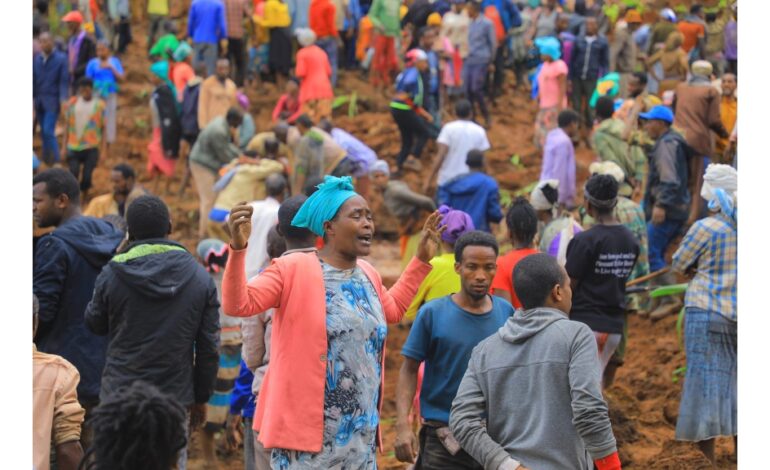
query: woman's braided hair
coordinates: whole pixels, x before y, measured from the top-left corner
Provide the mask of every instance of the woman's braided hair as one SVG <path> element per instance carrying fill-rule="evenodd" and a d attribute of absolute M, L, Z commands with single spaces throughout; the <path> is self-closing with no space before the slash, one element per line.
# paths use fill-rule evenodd
<path fill-rule="evenodd" d="M 80 465 L 79 470 L 169 470 L 176 464 L 179 452 L 187 445 L 187 417 L 185 409 L 177 401 L 154 386 L 145 382 L 137 381 L 106 398 L 93 412 L 92 423 L 94 437 L 91 446 Z"/>

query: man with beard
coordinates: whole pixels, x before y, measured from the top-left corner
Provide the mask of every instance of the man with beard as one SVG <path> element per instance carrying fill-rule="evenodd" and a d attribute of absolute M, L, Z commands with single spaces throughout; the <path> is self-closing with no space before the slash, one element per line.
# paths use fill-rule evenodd
<path fill-rule="evenodd" d="M 498 246 L 494 236 L 486 232 L 472 231 L 461 236 L 455 244 L 455 269 L 461 280 L 460 292 L 427 303 L 420 309 L 402 351 L 404 358 L 396 391 L 397 419 L 396 459 L 403 462 L 412 462 L 418 445 L 408 420 L 410 408 L 417 390 L 418 370 L 422 361 L 426 363 L 420 398 L 420 409 L 423 422 L 419 439 L 419 455 L 415 469 L 479 469 L 484 468 L 460 447 L 449 432 L 448 425 L 451 405 L 466 369 L 471 353 L 476 345 L 497 331 L 515 311 L 511 304 L 500 297 L 488 295 L 497 267 Z"/>
<path fill-rule="evenodd" d="M 117 215 L 124 218 L 126 210 L 130 203 L 137 198 L 147 193 L 147 192 L 141 185 L 137 184 L 134 170 L 130 165 L 122 163 L 112 167 L 111 180 L 113 184 L 113 192 L 98 196 L 92 199 L 83 214 L 87 216 L 102 218 L 108 215 Z"/>

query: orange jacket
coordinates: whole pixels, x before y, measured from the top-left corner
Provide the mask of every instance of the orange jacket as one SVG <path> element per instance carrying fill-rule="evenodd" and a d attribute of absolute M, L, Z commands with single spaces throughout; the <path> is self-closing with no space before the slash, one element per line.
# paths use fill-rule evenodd
<path fill-rule="evenodd" d="M 312 0 L 309 9 L 309 26 L 316 34 L 318 38 L 322 38 L 330 36 L 337 37 L 338 35 L 336 24 L 336 8 L 330 0 Z"/>
<path fill-rule="evenodd" d="M 267 269 L 247 283 L 245 271 L 245 250 L 231 250 L 222 283 L 222 309 L 226 315 L 241 317 L 252 316 L 274 308 L 269 366 L 263 381 L 255 414 L 253 429 L 259 431 L 259 439 L 265 448 L 275 448 L 317 453 L 322 449 L 324 422 L 324 394 L 327 360 L 326 301 L 322 267 L 315 252 L 299 252 L 275 259 Z M 400 321 L 424 278 L 433 267 L 414 257 L 392 289 L 386 290 L 378 273 L 369 263 L 359 259 L 358 264 L 374 287 L 388 324 Z M 382 376 L 379 397 L 379 406 L 381 411 L 384 389 L 385 353 L 383 350 Z M 381 448 L 381 433 L 378 433 L 378 443 Z"/>

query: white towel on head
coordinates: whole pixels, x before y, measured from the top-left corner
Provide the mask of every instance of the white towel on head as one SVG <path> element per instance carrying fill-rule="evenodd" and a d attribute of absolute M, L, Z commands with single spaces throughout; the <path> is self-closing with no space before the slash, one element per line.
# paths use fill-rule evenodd
<path fill-rule="evenodd" d="M 546 186 L 550 186 L 558 191 L 559 181 L 554 179 L 546 180 L 540 181 L 532 192 L 530 198 L 530 202 L 535 210 L 547 210 L 551 209 L 555 206 L 556 202 L 550 203 L 543 193 L 542 189 Z"/>

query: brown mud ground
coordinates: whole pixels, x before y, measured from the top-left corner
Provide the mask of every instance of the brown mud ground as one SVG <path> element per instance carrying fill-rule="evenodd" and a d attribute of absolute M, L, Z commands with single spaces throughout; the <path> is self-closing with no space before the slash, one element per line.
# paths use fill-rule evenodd
<path fill-rule="evenodd" d="M 674 441 L 674 432 L 682 383 L 673 382 L 673 372 L 685 364 L 685 357 L 676 337 L 674 317 L 653 324 L 644 318 L 632 317 L 625 365 L 618 371 L 615 383 L 606 393 L 623 467 L 631 469 L 707 469 L 708 463 L 692 444 Z M 145 55 L 145 27 L 134 23 L 135 42 L 122 59 L 128 78 L 121 86 L 118 116 L 118 138 L 105 161 L 101 161 L 94 173 L 93 196 L 111 191 L 110 167 L 125 160 L 133 165 L 141 182 L 149 188 L 153 186 L 146 171 L 146 148 L 150 135 L 149 96 L 152 90 L 149 78 L 149 62 Z M 493 148 L 487 153 L 489 172 L 497 178 L 502 188 L 511 191 L 520 190 L 539 178 L 540 158 L 532 142 L 536 106 L 525 93 L 512 90 L 513 77 L 509 73 L 507 88 L 492 110 L 493 123 L 488 135 Z M 386 97 L 376 94 L 358 72 L 342 72 L 337 94 L 357 92 L 358 115 L 349 118 L 347 104 L 335 111 L 334 123 L 347 130 L 371 146 L 381 157 L 393 162 L 400 147 L 399 134 L 388 110 Z M 407 326 L 393 325 L 390 330 L 386 363 L 385 399 L 383 410 L 384 453 L 378 459 L 380 469 L 402 469 L 407 467 L 396 460 L 393 454 L 396 380 L 401 363 L 400 349 L 408 334 Z M 189 186 L 183 198 L 177 197 L 183 171 L 182 162 L 178 162 L 178 170 L 171 183 L 171 195 L 160 193 L 171 209 L 174 225 L 172 238 L 195 250 L 198 203 L 194 187 Z M 269 130 L 271 112 L 280 92 L 269 82 L 259 89 L 247 90 L 258 131 Z M 400 263 L 397 244 L 390 238 L 377 243 L 370 258 L 390 285 L 398 276 Z M 717 444 L 718 469 L 735 469 L 732 439 L 718 439 Z M 578 183 L 582 184 L 587 176 L 587 168 L 595 156 L 582 143 L 577 150 Z M 190 452 L 190 470 L 203 469 L 198 439 L 193 436 Z M 231 455 L 221 455 L 221 469 L 242 469 L 241 451 Z M 375 210 L 380 233 L 396 225 L 380 210 Z M 422 156 L 425 169 L 435 154 L 435 144 L 429 143 Z M 423 175 L 407 173 L 405 177 L 416 190 Z M 521 165 L 516 167 L 509 161 L 514 153 L 521 156 Z M 369 198 L 376 209 L 380 204 L 377 195 Z"/>

